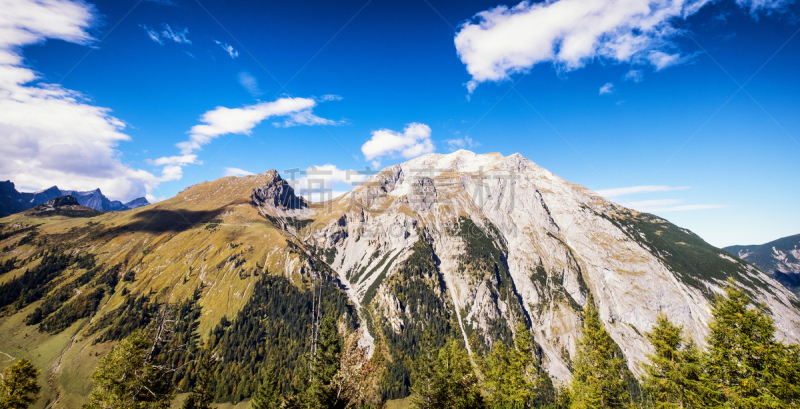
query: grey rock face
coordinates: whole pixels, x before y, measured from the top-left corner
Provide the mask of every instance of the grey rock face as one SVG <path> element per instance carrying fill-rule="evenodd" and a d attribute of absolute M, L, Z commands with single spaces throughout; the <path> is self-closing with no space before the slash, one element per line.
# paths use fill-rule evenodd
<path fill-rule="evenodd" d="M 296 196 L 293 188 L 286 180 L 282 179 L 276 171 L 270 171 L 272 177 L 272 181 L 254 190 L 251 196 L 253 203 L 257 206 L 270 206 L 278 209 L 287 210 L 295 210 L 308 208 L 308 203 L 302 198 Z"/>
<path fill-rule="evenodd" d="M 580 336 L 581 313 L 591 295 L 609 332 L 622 350 L 635 374 L 652 349 L 643 334 L 651 329 L 659 312 L 664 312 L 702 346 L 710 317 L 710 303 L 729 277 L 745 288 L 756 302 L 764 302 L 773 313 L 779 338 L 796 343 L 800 338 L 800 300 L 771 277 L 752 266 L 704 242 L 701 238 L 660 218 L 626 209 L 583 187 L 565 181 L 517 154 L 508 156 L 460 151 L 447 155 L 429 154 L 383 170 L 363 185 L 329 203 L 305 209 L 304 217 L 313 219 L 315 227 L 310 233 L 290 231 L 308 244 L 332 256 L 327 263 L 337 273 L 357 311 L 374 315 L 371 322 L 384 323 L 374 331 L 391 331 L 402 338 L 404 328 L 413 323 L 421 301 L 408 302 L 395 274 L 414 253 L 413 247 L 422 239 L 433 249 L 438 280 L 421 276 L 443 303 L 466 341 L 471 333 L 487 345 L 508 337 L 519 320 L 527 323 L 544 356 L 544 366 L 555 379 L 569 380 L 576 339 Z M 275 208 L 294 196 L 279 182 L 254 191 L 253 200 Z"/>

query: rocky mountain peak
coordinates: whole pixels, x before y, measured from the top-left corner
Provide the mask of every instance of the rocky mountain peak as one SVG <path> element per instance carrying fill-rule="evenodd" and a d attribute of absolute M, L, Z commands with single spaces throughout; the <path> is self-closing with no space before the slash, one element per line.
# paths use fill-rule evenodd
<path fill-rule="evenodd" d="M 308 204 L 305 199 L 297 196 L 293 188 L 289 182 L 283 179 L 277 171 L 273 169 L 266 172 L 266 175 L 271 177 L 270 181 L 254 189 L 251 195 L 251 200 L 257 207 L 261 207 L 265 206 L 283 210 L 296 210 L 308 208 Z"/>
<path fill-rule="evenodd" d="M 386 168 L 329 206 L 313 207 L 313 224 L 328 223 L 303 239 L 326 254 L 355 305 L 374 309 L 398 336 L 420 318 L 412 307 L 419 304 L 400 289 L 413 283 L 416 277 L 393 278 L 428 245 L 441 280 L 432 290 L 441 301 L 448 304 L 466 342 L 469 334 L 478 334 L 487 345 L 505 339 L 519 319 L 527 320 L 544 355 L 547 370 L 558 379 L 569 379 L 575 342 L 580 332 L 582 310 L 591 294 L 612 337 L 623 349 L 635 373 L 650 351 L 643 334 L 651 329 L 659 312 L 666 312 L 674 322 L 681 324 L 695 341 L 702 344 L 709 319 L 709 304 L 730 276 L 743 284 L 759 302 L 765 302 L 774 313 L 780 338 L 800 340 L 800 300 L 754 267 L 735 259 L 691 233 L 655 216 L 631 211 L 602 198 L 590 190 L 560 178 L 518 154 L 504 156 L 498 153 L 480 154 L 461 150 L 447 154 L 429 154 Z M 685 262 L 703 259 L 703 265 Z"/>

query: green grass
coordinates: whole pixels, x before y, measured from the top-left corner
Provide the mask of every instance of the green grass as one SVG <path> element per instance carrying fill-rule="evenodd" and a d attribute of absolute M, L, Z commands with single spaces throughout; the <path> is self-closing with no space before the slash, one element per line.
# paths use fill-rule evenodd
<path fill-rule="evenodd" d="M 410 396 L 403 399 L 391 400 L 387 401 L 384 406 L 384 409 L 408 409 L 413 408 L 412 398 Z"/>

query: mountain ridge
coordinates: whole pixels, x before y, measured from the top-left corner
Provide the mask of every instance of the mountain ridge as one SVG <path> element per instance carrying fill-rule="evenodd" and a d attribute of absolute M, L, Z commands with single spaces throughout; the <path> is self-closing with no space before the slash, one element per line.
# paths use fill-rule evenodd
<path fill-rule="evenodd" d="M 800 234 L 785 237 L 760 245 L 738 245 L 726 247 L 723 249 L 736 256 L 753 264 L 763 271 L 769 274 L 800 297 Z"/>
<path fill-rule="evenodd" d="M 0 217 L 16 213 L 33 208 L 57 197 L 69 195 L 75 197 L 81 205 L 99 211 L 119 211 L 131 209 L 151 204 L 143 197 L 137 198 L 129 202 L 125 203 L 116 200 L 112 201 L 102 194 L 99 188 L 89 191 L 63 190 L 56 186 L 29 193 L 17 191 L 13 182 L 9 181 L 0 181 Z"/>
<path fill-rule="evenodd" d="M 108 349 L 105 342 L 94 343 L 104 332 L 86 333 L 86 325 L 114 316 L 128 302 L 151 293 L 177 300 L 198 296 L 200 336 L 208 338 L 211 330 L 229 331 L 219 324 L 243 311 L 257 311 L 259 306 L 249 304 L 257 284 L 273 276 L 305 293 L 324 284 L 332 294 L 344 294 L 349 306 L 336 307 L 368 332 L 362 342 L 369 347 L 380 345 L 389 360 L 383 396 L 390 399 L 408 396 L 412 360 L 425 328 L 433 327 L 441 337 L 462 337 L 473 355 L 485 352 L 494 344 L 513 342 L 516 321 L 530 329 L 543 367 L 558 382 L 568 382 L 585 304 L 591 295 L 611 336 L 620 347 L 633 373 L 639 374 L 650 344 L 642 335 L 651 328 L 659 311 L 665 313 L 702 346 L 710 315 L 710 303 L 730 277 L 773 312 L 779 338 L 796 342 L 800 334 L 800 300 L 773 279 L 744 261 L 704 242 L 701 238 L 658 217 L 626 209 L 581 186 L 566 181 L 518 154 L 507 156 L 460 151 L 448 155 L 430 154 L 383 169 L 341 197 L 321 203 L 307 203 L 298 196 L 304 188 L 273 171 L 244 177 L 227 177 L 190 186 L 168 200 L 126 212 L 105 213 L 86 220 L 0 219 L 0 263 L 12 262 L 13 269 L 0 276 L 0 285 L 36 267 L 44 251 L 63 251 L 93 259 L 97 269 L 110 269 L 117 278 L 93 315 L 74 322 L 62 335 L 49 335 L 15 317 L 28 315 L 42 301 L 18 302 L 1 308 L 6 315 L 0 318 L 0 351 L 16 356 L 30 356 L 58 380 L 44 394 L 63 397 L 61 405 L 79 405 L 86 396 L 79 383 L 69 380 L 88 376 L 88 372 Z M 44 284 L 52 293 L 73 282 L 87 268 L 75 263 Z M 225 355 L 224 365 L 250 365 L 239 355 Z M 272 333 L 255 333 L 247 336 L 270 338 Z M 278 345 L 275 354 L 289 354 Z M 58 356 L 48 352 L 57 344 Z M 80 288 L 90 293 L 89 283 Z"/>

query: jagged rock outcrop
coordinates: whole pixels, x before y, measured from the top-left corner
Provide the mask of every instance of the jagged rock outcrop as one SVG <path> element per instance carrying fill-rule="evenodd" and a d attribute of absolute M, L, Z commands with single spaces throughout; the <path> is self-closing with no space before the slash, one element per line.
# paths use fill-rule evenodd
<path fill-rule="evenodd" d="M 255 189 L 252 193 L 251 198 L 253 203 L 257 206 L 268 206 L 283 210 L 295 210 L 308 208 L 308 204 L 303 198 L 296 196 L 294 190 L 288 181 L 281 178 L 277 171 L 271 170 L 266 174 L 272 178 L 270 182 Z"/>

